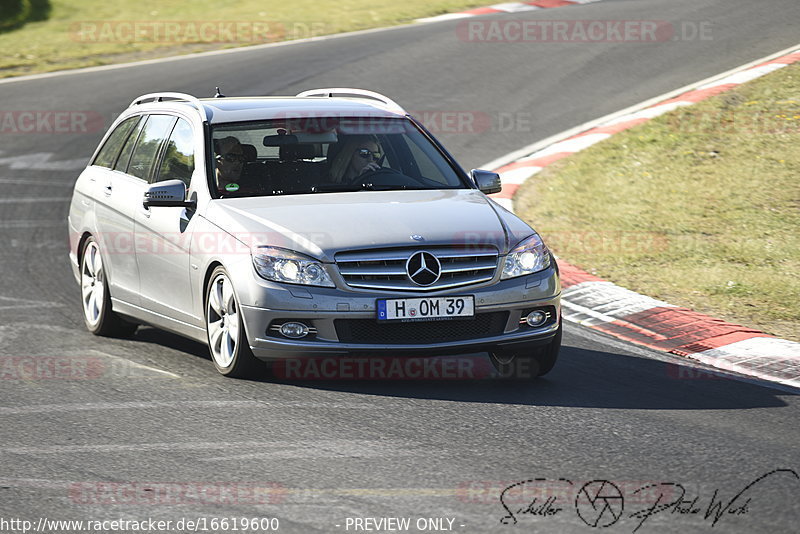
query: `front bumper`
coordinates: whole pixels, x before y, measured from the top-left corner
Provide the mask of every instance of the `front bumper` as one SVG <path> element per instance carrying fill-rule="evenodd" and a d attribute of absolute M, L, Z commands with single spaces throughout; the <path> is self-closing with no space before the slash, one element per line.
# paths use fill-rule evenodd
<path fill-rule="evenodd" d="M 305 288 L 303 297 L 290 300 L 278 298 L 280 309 L 252 306 L 240 306 L 250 346 L 255 356 L 263 360 L 276 360 L 309 356 L 360 354 L 385 355 L 415 355 L 432 356 L 497 350 L 524 351 L 549 342 L 556 334 L 560 321 L 560 286 L 558 276 L 553 268 L 536 274 L 499 282 L 478 288 L 460 288 L 446 293 L 450 295 L 473 295 L 475 299 L 475 314 L 500 319 L 493 331 L 476 332 L 475 337 L 468 334 L 455 334 L 457 339 L 425 341 L 413 338 L 414 326 L 410 326 L 408 341 L 395 337 L 389 343 L 362 337 L 356 341 L 342 342 L 342 326 L 337 327 L 338 321 L 360 323 L 369 332 L 380 332 L 383 327 L 376 319 L 376 301 L 380 298 L 414 297 L 419 295 L 382 294 L 369 292 L 334 291 L 327 289 L 316 292 L 314 288 Z M 300 340 L 288 339 L 269 329 L 271 325 L 285 321 L 301 321 L 316 330 L 315 334 Z M 551 319 L 542 326 L 534 328 L 520 323 L 523 313 L 533 308 L 546 308 L 552 310 Z M 473 327 L 470 320 L 447 321 L 448 330 Z M 266 297 L 261 302 L 269 302 L 270 298 Z"/>

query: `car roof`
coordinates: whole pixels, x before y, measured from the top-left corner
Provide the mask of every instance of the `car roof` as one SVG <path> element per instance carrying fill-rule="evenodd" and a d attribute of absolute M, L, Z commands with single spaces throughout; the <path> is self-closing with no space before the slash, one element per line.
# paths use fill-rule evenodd
<path fill-rule="evenodd" d="M 212 124 L 292 118 L 335 117 L 400 118 L 406 116 L 402 113 L 361 99 L 341 97 L 222 97 L 195 100 L 203 106 L 207 120 Z M 180 100 L 171 100 L 160 102 L 151 102 L 131 107 L 138 110 L 150 112 L 167 109 L 181 109 L 195 115 L 198 111 L 197 106 L 191 102 Z"/>

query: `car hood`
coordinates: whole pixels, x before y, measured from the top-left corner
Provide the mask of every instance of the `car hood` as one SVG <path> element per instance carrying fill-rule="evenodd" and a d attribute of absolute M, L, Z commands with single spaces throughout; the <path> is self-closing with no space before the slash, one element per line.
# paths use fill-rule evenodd
<path fill-rule="evenodd" d="M 269 245 L 294 250 L 331 263 L 337 251 L 381 247 L 414 246 L 421 247 L 447 244 L 494 245 L 502 255 L 512 246 L 534 232 L 527 224 L 489 199 L 477 190 L 426 190 L 422 191 L 367 191 L 243 198 L 215 199 L 210 202 L 205 216 L 211 222 L 249 246 Z"/>

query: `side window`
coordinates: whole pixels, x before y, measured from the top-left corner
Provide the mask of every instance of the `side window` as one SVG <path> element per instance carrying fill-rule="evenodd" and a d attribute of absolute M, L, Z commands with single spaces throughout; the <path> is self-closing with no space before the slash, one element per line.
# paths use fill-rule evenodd
<path fill-rule="evenodd" d="M 125 142 L 129 134 L 140 118 L 137 116 L 127 119 L 118 125 L 110 135 L 94 160 L 93 165 L 109 168 L 113 166 L 122 146 Z"/>
<path fill-rule="evenodd" d="M 114 170 L 125 172 L 126 173 L 131 154 L 142 129 L 147 121 L 146 117 L 141 117 L 135 128 L 133 130 L 128 137 L 113 167 Z"/>
<path fill-rule="evenodd" d="M 154 181 L 161 181 L 173 179 L 178 179 L 184 182 L 188 188 L 194 166 L 194 143 L 192 127 L 185 119 L 178 119 L 167 144 L 159 171 Z"/>
<path fill-rule="evenodd" d="M 159 149 L 171 130 L 176 120 L 176 117 L 165 115 L 150 115 L 140 135 L 131 157 L 127 172 L 136 177 L 148 180 L 155 164 Z"/>

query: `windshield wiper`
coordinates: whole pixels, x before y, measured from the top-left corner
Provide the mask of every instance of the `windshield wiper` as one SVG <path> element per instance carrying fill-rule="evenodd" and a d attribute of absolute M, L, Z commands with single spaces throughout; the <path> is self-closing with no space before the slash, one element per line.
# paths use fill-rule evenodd
<path fill-rule="evenodd" d="M 369 190 L 380 191 L 405 190 L 428 190 L 433 188 L 420 186 L 411 185 L 389 184 L 365 184 Z"/>
<path fill-rule="evenodd" d="M 317 185 L 312 187 L 309 192 L 314 193 L 341 192 L 349 192 L 360 191 L 364 189 L 367 189 L 366 184 L 323 184 L 321 185 Z"/>
<path fill-rule="evenodd" d="M 430 189 L 427 187 L 413 186 L 397 184 L 388 184 L 358 183 L 356 184 L 327 184 L 315 186 L 311 188 L 310 192 L 315 193 L 340 192 L 353 192 L 365 190 L 370 191 L 410 190 L 423 190 Z"/>

